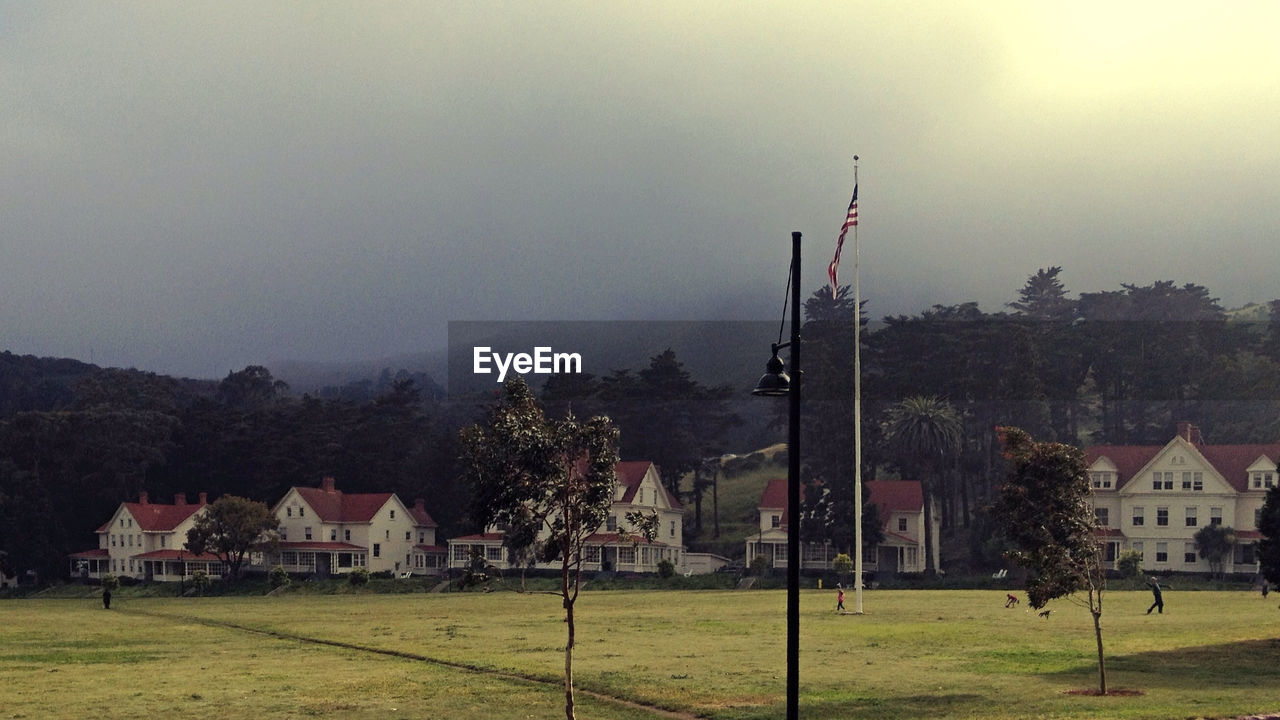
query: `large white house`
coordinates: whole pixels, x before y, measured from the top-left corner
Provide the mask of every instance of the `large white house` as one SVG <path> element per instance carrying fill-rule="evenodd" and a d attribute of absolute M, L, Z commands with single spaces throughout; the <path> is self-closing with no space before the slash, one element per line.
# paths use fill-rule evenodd
<path fill-rule="evenodd" d="M 334 477 L 325 477 L 319 488 L 293 487 L 271 508 L 279 523 L 280 542 L 276 562 L 287 571 L 325 576 L 350 573 L 354 568 L 366 568 L 371 572 L 388 571 L 397 574 L 434 574 L 444 569 L 445 548 L 435 545 L 436 524 L 427 512 L 423 500 L 417 500 L 412 507 L 406 506 L 395 493 L 346 493 L 336 489 Z"/>
<path fill-rule="evenodd" d="M 584 547 L 583 569 L 588 571 L 611 570 L 622 572 L 656 572 L 659 561 L 668 560 L 677 568 L 681 568 L 683 560 L 683 506 L 662 484 L 656 466 L 650 461 L 618 462 L 616 469 L 618 481 L 609 515 L 604 525 L 588 539 Z M 481 554 L 489 565 L 503 570 L 511 568 L 503 542 L 504 534 L 496 528 L 488 528 L 486 532 L 449 539 L 449 567 L 466 569 L 474 552 Z M 656 513 L 659 518 L 658 536 L 650 542 L 633 534 L 635 529 L 629 526 L 625 519 L 628 512 Z M 559 565 L 539 564 L 537 568 L 548 569 Z"/>
<path fill-rule="evenodd" d="M 1093 492 L 1093 502 L 1109 562 L 1113 562 L 1121 549 L 1141 552 L 1144 570 L 1208 572 L 1209 561 L 1199 558 L 1194 536 L 1205 525 L 1224 525 L 1234 529 L 1237 541 L 1233 554 L 1225 560 L 1224 572 L 1257 572 L 1256 542 L 1261 536 L 1257 526 L 1267 490 L 1276 485 L 1280 444 L 1232 445 L 1205 445 L 1199 428 L 1187 423 L 1179 423 L 1177 435 L 1164 446 L 1094 446 L 1085 451 Z"/>
<path fill-rule="evenodd" d="M 187 533 L 207 504 L 207 493 L 200 493 L 197 502 L 189 503 L 185 494 L 176 495 L 173 504 L 151 503 L 147 492 L 142 492 L 138 501 L 121 503 L 109 520 L 97 529 L 98 548 L 70 555 L 71 577 L 98 578 L 107 573 L 142 580 L 177 581 L 199 570 L 217 578 L 223 574 L 223 566 L 219 558 L 209 554 L 194 556 L 185 547 Z"/>
<path fill-rule="evenodd" d="M 871 504 L 876 506 L 883 524 L 884 540 L 871 552 L 864 556 L 864 572 L 921 572 L 924 568 L 924 498 L 919 481 L 867 481 Z M 746 563 L 750 566 L 757 556 L 764 556 L 769 567 L 786 568 L 788 535 L 790 520 L 787 504 L 787 478 L 774 478 L 768 482 L 758 505 L 759 525 L 756 535 L 746 538 Z M 801 542 L 801 569 L 829 569 L 838 550 L 829 543 Z M 934 557 L 938 557 L 940 530 L 939 514 L 934 512 Z"/>

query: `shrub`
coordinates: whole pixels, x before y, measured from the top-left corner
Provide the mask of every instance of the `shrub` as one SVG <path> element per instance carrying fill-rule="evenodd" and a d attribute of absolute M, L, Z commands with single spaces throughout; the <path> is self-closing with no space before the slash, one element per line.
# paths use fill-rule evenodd
<path fill-rule="evenodd" d="M 393 571 L 389 570 L 385 570 L 368 573 L 370 578 L 385 579 L 394 579 L 395 575 Z"/>
<path fill-rule="evenodd" d="M 104 590 L 115 591 L 120 585 L 118 577 L 113 574 L 108 573 L 101 576 L 101 585 Z"/>
<path fill-rule="evenodd" d="M 763 555 L 756 555 L 752 560 L 750 564 L 750 571 L 752 575 L 762 576 L 766 573 L 769 567 L 769 560 Z"/>
<path fill-rule="evenodd" d="M 365 568 L 361 567 L 357 567 L 350 572 L 347 579 L 349 584 L 353 586 L 360 586 L 367 585 L 370 580 L 370 572 Z"/>
<path fill-rule="evenodd" d="M 193 587 L 195 587 L 202 593 L 210 587 L 211 583 L 211 579 L 207 572 L 203 570 L 197 570 L 191 575 Z"/>
<path fill-rule="evenodd" d="M 659 576 L 664 579 L 673 577 L 675 573 L 675 565 L 669 560 L 664 558 L 658 562 L 657 567 Z"/>
<path fill-rule="evenodd" d="M 1134 550 L 1127 550 L 1121 552 L 1118 556 L 1116 562 L 1116 569 L 1123 577 L 1130 578 L 1139 576 L 1142 572 L 1142 554 Z"/>
<path fill-rule="evenodd" d="M 282 566 L 278 565 L 271 569 L 269 576 L 269 581 L 272 588 L 277 588 L 286 587 L 291 584 L 292 580 L 288 572 Z"/>

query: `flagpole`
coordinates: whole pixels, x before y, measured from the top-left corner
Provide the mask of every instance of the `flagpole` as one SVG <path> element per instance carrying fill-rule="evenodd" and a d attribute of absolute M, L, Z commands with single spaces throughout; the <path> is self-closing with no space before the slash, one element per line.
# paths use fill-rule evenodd
<path fill-rule="evenodd" d="M 854 278 L 853 285 L 855 314 L 853 339 L 854 347 L 854 424 L 855 462 L 854 472 L 855 488 L 855 614 L 863 614 L 863 591 L 862 466 L 860 356 L 860 315 L 859 256 L 858 228 L 855 223 L 853 227 L 854 237 Z M 855 189 L 858 185 L 858 156 L 855 154 Z"/>

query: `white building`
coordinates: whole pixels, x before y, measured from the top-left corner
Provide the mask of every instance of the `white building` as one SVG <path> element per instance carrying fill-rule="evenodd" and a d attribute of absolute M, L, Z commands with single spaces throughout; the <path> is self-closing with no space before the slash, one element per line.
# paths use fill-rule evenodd
<path fill-rule="evenodd" d="M 611 570 L 621 572 L 656 572 L 659 561 L 668 560 L 679 570 L 683 561 L 683 506 L 662 484 L 655 465 L 648 461 L 618 462 L 616 469 L 618 481 L 609 515 L 604 525 L 588 539 L 584 547 L 583 569 L 588 571 Z M 511 568 L 503 543 L 504 535 L 495 528 L 489 528 L 487 532 L 449 539 L 449 568 L 467 568 L 473 552 L 480 553 L 489 565 L 502 570 Z M 636 535 L 625 519 L 628 512 L 655 513 L 659 516 L 658 534 L 652 543 Z M 535 566 L 541 569 L 550 569 L 559 565 L 546 563 Z"/>
<path fill-rule="evenodd" d="M 1205 525 L 1224 525 L 1234 529 L 1237 541 L 1233 554 L 1226 559 L 1223 571 L 1255 573 L 1258 567 L 1254 544 L 1261 536 L 1257 528 L 1267 489 L 1277 485 L 1277 461 L 1280 457 L 1280 444 L 1236 445 L 1206 445 L 1197 426 L 1180 422 L 1177 435 L 1164 446 L 1097 446 L 1086 449 L 1086 460 L 1094 492 L 1093 501 L 1106 547 L 1106 559 L 1113 562 L 1121 549 L 1141 552 L 1145 571 L 1209 572 L 1209 561 L 1199 558 L 1193 536 Z"/>
<path fill-rule="evenodd" d="M 70 555 L 72 578 L 100 578 L 106 573 L 150 581 L 177 581 L 199 570 L 207 573 L 211 577 L 220 577 L 224 570 L 221 559 L 209 554 L 194 556 L 185 549 L 187 533 L 207 504 L 207 493 L 200 493 L 196 503 L 188 503 L 185 493 L 176 495 L 173 504 L 151 503 L 147 493 L 142 492 L 137 503 L 121 503 L 108 521 L 98 528 L 98 548 Z"/>
<path fill-rule="evenodd" d="M 365 568 L 372 572 L 386 571 L 398 574 L 432 574 L 443 570 L 445 549 L 435 545 L 436 524 L 425 510 L 425 501 L 417 500 L 413 507 L 406 506 L 395 493 L 346 493 L 336 489 L 334 477 L 325 477 L 319 488 L 292 487 L 272 509 L 279 523 L 280 544 L 275 561 L 289 572 L 314 574 L 322 577 L 348 573 L 355 568 Z"/>
<path fill-rule="evenodd" d="M 871 504 L 876 506 L 883 525 L 884 539 L 875 549 L 864 556 L 864 572 L 922 572 L 924 568 L 924 502 L 921 484 L 917 481 L 867 481 Z M 787 478 L 774 478 L 767 484 L 758 507 L 759 523 L 757 534 L 746 539 L 746 562 L 749 567 L 757 556 L 763 555 L 771 568 L 786 568 L 788 535 L 790 517 L 787 508 Z M 832 561 L 839 551 L 830 544 L 801 542 L 801 569 L 829 570 Z M 939 514 L 934 512 L 934 557 L 938 557 L 940 530 Z"/>

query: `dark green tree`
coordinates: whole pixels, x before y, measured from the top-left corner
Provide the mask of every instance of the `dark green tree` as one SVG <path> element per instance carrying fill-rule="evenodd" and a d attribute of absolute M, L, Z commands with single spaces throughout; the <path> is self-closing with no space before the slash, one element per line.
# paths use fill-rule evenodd
<path fill-rule="evenodd" d="M 238 580 L 243 564 L 251 552 L 272 552 L 278 542 L 278 520 L 264 503 L 237 496 L 224 495 L 208 505 L 196 517 L 187 535 L 185 546 L 193 555 L 209 554 L 217 555 L 227 567 L 226 580 Z"/>
<path fill-rule="evenodd" d="M 1257 543 L 1259 560 L 1262 572 L 1272 584 L 1280 586 L 1280 486 L 1268 489 L 1264 504 L 1261 510 L 1258 528 L 1263 536 Z"/>
<path fill-rule="evenodd" d="M 1031 607 L 1041 609 L 1051 600 L 1065 597 L 1089 609 L 1093 619 L 1098 657 L 1099 693 L 1107 693 L 1101 624 L 1105 578 L 1100 544 L 1094 534 L 1098 527 L 1091 503 L 1092 493 L 1083 453 L 1077 448 L 1056 442 L 1037 442 L 1019 428 L 1000 428 L 999 433 L 1009 468 L 994 509 L 1006 536 L 1016 548 L 1008 554 L 1010 558 L 1028 571 L 1026 590 Z"/>
<path fill-rule="evenodd" d="M 952 405 L 935 397 L 912 396 L 903 400 L 889 409 L 885 432 L 889 444 L 893 448 L 897 463 L 904 472 L 903 479 L 916 479 L 921 483 L 924 496 L 925 551 L 925 575 L 932 578 L 936 573 L 936 560 L 934 553 L 933 505 L 938 485 L 938 480 L 948 459 L 954 456 L 959 448 L 961 436 L 961 424 Z"/>
<path fill-rule="evenodd" d="M 491 409 L 487 421 L 462 430 L 463 468 L 473 491 L 473 517 L 478 526 L 500 525 L 524 546 L 533 548 L 542 562 L 560 561 L 560 595 L 567 625 L 564 673 L 566 718 L 574 719 L 573 658 L 576 630 L 574 608 L 581 585 L 583 550 L 588 538 L 603 526 L 613 501 L 618 457 L 616 446 L 618 434 L 609 418 L 598 416 L 582 423 L 571 415 L 563 420 L 548 419 L 521 377 L 506 380 L 502 397 Z"/>
<path fill-rule="evenodd" d="M 1199 557 L 1208 561 L 1210 566 L 1210 573 L 1221 578 L 1224 572 L 1225 559 L 1230 556 L 1236 541 L 1236 535 L 1232 528 L 1220 525 L 1208 525 L 1201 528 L 1195 533 L 1194 538 Z"/>

